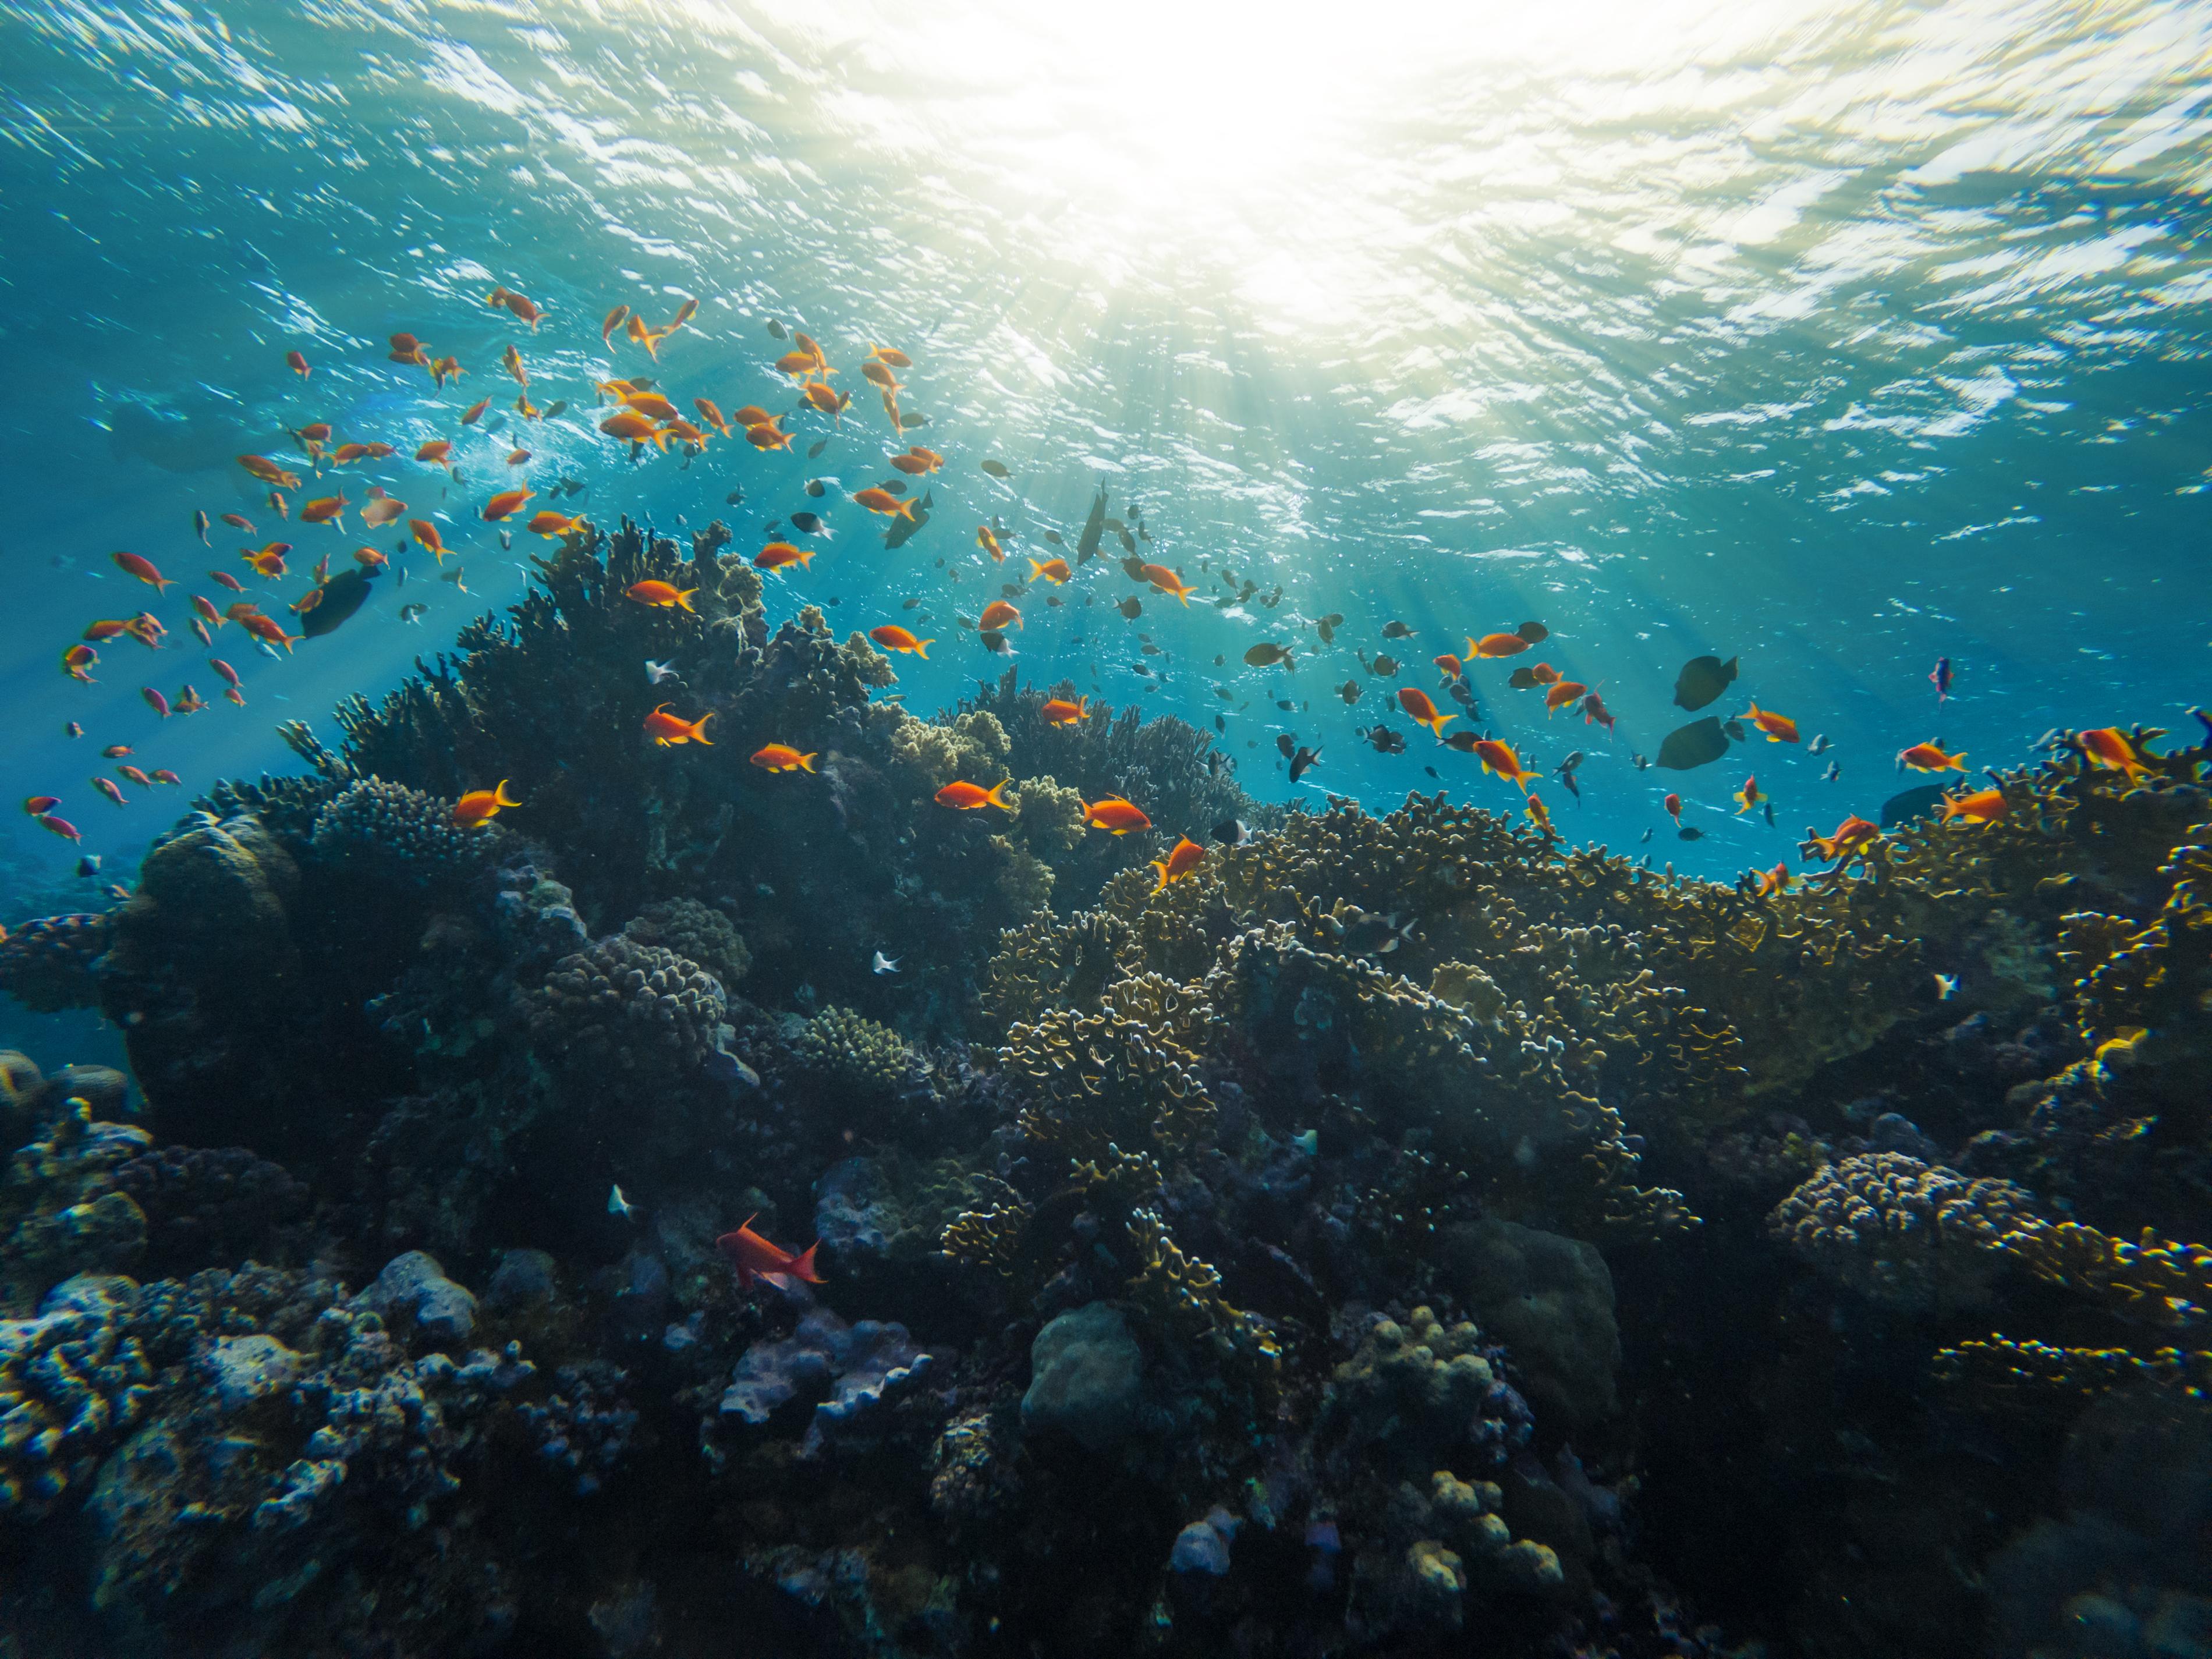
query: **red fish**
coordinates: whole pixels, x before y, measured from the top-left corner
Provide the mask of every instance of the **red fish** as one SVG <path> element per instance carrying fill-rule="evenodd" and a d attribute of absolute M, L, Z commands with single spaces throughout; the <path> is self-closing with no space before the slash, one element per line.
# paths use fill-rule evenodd
<path fill-rule="evenodd" d="M 979 620 L 979 627 L 985 630 L 1001 630 L 1010 624 L 1018 628 L 1024 626 L 1020 612 L 1014 605 L 1004 600 L 997 600 L 986 607 Z"/>
<path fill-rule="evenodd" d="M 97 644 L 131 632 L 131 623 L 125 620 L 101 619 L 88 624 L 81 637 L 87 642 Z"/>
<path fill-rule="evenodd" d="M 1662 800 L 1662 806 L 1679 828 L 1681 823 L 1682 802 L 1678 793 L 1669 793 Z"/>
<path fill-rule="evenodd" d="M 970 811 L 990 805 L 1010 812 L 1016 810 L 1015 805 L 1005 799 L 1002 793 L 1011 779 L 1007 777 L 987 790 L 971 782 L 955 781 L 935 792 L 934 799 L 938 804 L 956 810 Z"/>
<path fill-rule="evenodd" d="M 218 570 L 210 570 L 208 574 L 210 579 L 230 591 L 240 592 L 245 591 L 244 585 L 230 574 Z"/>
<path fill-rule="evenodd" d="M 1525 795 L 1528 792 L 1527 780 L 1539 775 L 1522 766 L 1517 756 L 1510 744 L 1496 739 L 1480 739 L 1474 746 L 1473 751 L 1481 762 L 1486 770 L 1515 783 Z"/>
<path fill-rule="evenodd" d="M 158 769 L 152 775 L 152 780 L 155 783 L 178 786 L 181 786 L 181 779 L 177 773 L 168 769 Z"/>
<path fill-rule="evenodd" d="M 431 551 L 441 562 L 448 551 L 436 526 L 428 521 L 419 520 L 410 520 L 409 526 L 413 538 L 427 550 Z"/>
<path fill-rule="evenodd" d="M 258 481 L 283 489 L 299 489 L 301 483 L 299 477 L 265 457 L 251 453 L 236 457 L 238 464 Z"/>
<path fill-rule="evenodd" d="M 460 417 L 460 423 L 465 426 L 476 423 L 488 409 L 492 398 L 487 396 L 465 410 Z"/>
<path fill-rule="evenodd" d="M 505 520 L 519 510 L 535 493 L 526 489 L 504 491 L 494 495 L 482 510 L 482 518 L 488 522 L 496 522 Z"/>
<path fill-rule="evenodd" d="M 694 611 L 689 600 L 699 589 L 679 590 L 672 584 L 656 580 L 647 580 L 634 583 L 625 590 L 625 598 L 653 608 L 670 609 L 681 608 L 688 612 Z"/>
<path fill-rule="evenodd" d="M 40 815 L 37 820 L 40 826 L 52 833 L 73 842 L 81 842 L 82 836 L 77 829 L 68 821 L 51 815 Z"/>
<path fill-rule="evenodd" d="M 1203 861 L 1206 855 L 1206 848 L 1186 838 L 1181 838 L 1164 860 L 1152 860 L 1152 866 L 1160 873 L 1155 892 L 1163 890 L 1172 882 L 1188 875 Z"/>
<path fill-rule="evenodd" d="M 311 371 L 310 366 L 302 353 L 295 349 L 286 352 L 284 360 L 288 368 L 305 380 L 310 376 Z"/>
<path fill-rule="evenodd" d="M 342 527 L 343 512 L 349 504 L 349 500 L 341 495 L 316 499 L 305 503 L 301 508 L 300 517 L 302 523 L 330 523 Z"/>
<path fill-rule="evenodd" d="M 752 560 L 757 568 L 769 571 L 780 570 L 793 563 L 810 568 L 814 550 L 799 548 L 789 543 L 775 542 L 766 544 Z"/>
<path fill-rule="evenodd" d="M 1615 717 L 1607 710 L 1596 692 L 1593 691 L 1583 699 L 1581 706 L 1585 720 L 1585 724 L 1596 723 L 1610 733 L 1615 725 Z"/>
<path fill-rule="evenodd" d="M 1741 789 L 1734 793 L 1733 798 L 1739 801 L 1738 816 L 1752 810 L 1769 799 L 1759 789 L 1755 776 L 1747 777 Z"/>
<path fill-rule="evenodd" d="M 914 653 L 927 660 L 927 646 L 935 641 L 921 639 L 901 625 L 886 624 L 870 629 L 869 638 L 878 646 L 887 650 Z"/>
<path fill-rule="evenodd" d="M 749 757 L 749 763 L 774 774 L 801 770 L 811 773 L 815 769 L 811 763 L 819 751 L 802 753 L 791 745 L 770 743 Z"/>
<path fill-rule="evenodd" d="M 118 774 L 127 781 L 143 787 L 152 787 L 152 781 L 143 770 L 135 765 L 125 764 L 116 768 Z"/>
<path fill-rule="evenodd" d="M 288 635 L 279 623 L 256 610 L 246 615 L 234 617 L 246 631 L 258 640 L 282 646 L 289 653 L 302 636 Z"/>
<path fill-rule="evenodd" d="M 2148 774 L 2140 752 L 2128 736 L 2115 727 L 2085 731 L 2078 733 L 2078 742 L 2084 755 L 2099 769 L 2124 771 L 2133 784 Z"/>
<path fill-rule="evenodd" d="M 659 706 L 645 718 L 644 730 L 657 746 L 668 747 L 695 742 L 703 746 L 714 746 L 704 732 L 706 723 L 714 716 L 711 710 L 695 722 L 687 722 L 664 712 L 670 705 L 664 704 Z"/>
<path fill-rule="evenodd" d="M 113 563 L 128 574 L 161 591 L 173 583 L 174 579 L 166 579 L 151 562 L 140 556 L 130 552 L 118 551 L 110 556 Z"/>
<path fill-rule="evenodd" d="M 2002 790 L 1993 788 L 1979 792 L 1948 796 L 1942 802 L 1942 821 L 1948 823 L 1962 817 L 1972 823 L 1984 825 L 2001 820 L 2008 814 L 2008 803 Z"/>
<path fill-rule="evenodd" d="M 155 712 L 158 716 L 164 719 L 168 718 L 172 712 L 171 705 L 166 696 L 155 688 L 145 687 L 142 689 L 142 697 Z"/>
<path fill-rule="evenodd" d="M 1878 825 L 1854 814 L 1847 817 L 1831 836 L 1821 836 L 1808 830 L 1808 839 L 1801 844 L 1801 857 L 1810 858 L 1815 854 L 1823 861 L 1832 861 L 1881 838 L 1881 832 Z"/>
<path fill-rule="evenodd" d="M 448 464 L 452 449 L 451 441 L 435 440 L 426 442 L 418 447 L 414 458 L 418 462 L 442 465 Z"/>
<path fill-rule="evenodd" d="M 1443 738 L 1444 725 L 1458 716 L 1441 713 L 1425 692 L 1413 687 L 1403 687 L 1397 692 L 1397 699 L 1401 708 L 1409 717 L 1429 728 L 1440 742 Z"/>
<path fill-rule="evenodd" d="M 22 804 L 22 809 L 27 815 L 35 817 L 42 817 L 59 804 L 59 798 L 48 795 L 33 795 L 26 798 Z"/>
<path fill-rule="evenodd" d="M 1141 568 L 1143 576 L 1156 590 L 1173 595 L 1187 607 L 1189 594 L 1196 591 L 1195 586 L 1183 583 L 1179 573 L 1157 564 L 1144 564 Z"/>
<path fill-rule="evenodd" d="M 1081 805 L 1086 824 L 1118 835 L 1151 828 L 1152 821 L 1141 810 L 1123 799 L 1110 797 Z"/>
<path fill-rule="evenodd" d="M 1006 556 L 995 534 L 989 526 L 978 526 L 975 538 L 977 545 L 989 555 L 995 562 L 1003 562 Z"/>
<path fill-rule="evenodd" d="M 791 1291 L 797 1283 L 822 1284 L 814 1262 L 820 1241 L 796 1256 L 781 1249 L 750 1229 L 751 1216 L 737 1230 L 716 1238 L 716 1248 L 735 1266 L 740 1290 L 748 1289 L 755 1280 L 764 1280 L 781 1290 Z"/>
<path fill-rule="evenodd" d="M 1540 835 L 1548 841 L 1559 838 L 1551 819 L 1548 810 L 1538 797 L 1532 793 L 1528 796 L 1524 810 L 1525 814 Z"/>
<path fill-rule="evenodd" d="M 1456 655 L 1447 653 L 1433 658 L 1432 662 L 1447 683 L 1464 678 L 1464 662 Z"/>
<path fill-rule="evenodd" d="M 1076 724 L 1088 717 L 1087 696 L 1074 702 L 1060 699 L 1047 700 L 1041 707 L 1040 713 L 1048 724 L 1060 726 Z"/>
<path fill-rule="evenodd" d="M 1909 769 L 1923 771 L 1938 771 L 1945 769 L 1964 770 L 1965 752 L 1946 753 L 1938 741 L 1915 744 L 1900 750 L 1896 757 L 1898 770 Z"/>
<path fill-rule="evenodd" d="M 127 806 L 128 801 L 118 785 L 111 780 L 102 777 L 94 777 L 89 781 L 96 789 L 118 806 Z"/>
<path fill-rule="evenodd" d="M 502 780 L 491 790 L 476 790 L 466 793 L 456 802 L 452 812 L 453 822 L 459 827 L 471 828 L 488 823 L 503 809 L 522 805 L 521 802 L 507 795 L 507 780 Z"/>
<path fill-rule="evenodd" d="M 1787 717 L 1760 709 L 1754 701 L 1743 718 L 1749 719 L 1765 736 L 1769 742 L 1800 742 L 1797 726 L 1794 721 Z"/>

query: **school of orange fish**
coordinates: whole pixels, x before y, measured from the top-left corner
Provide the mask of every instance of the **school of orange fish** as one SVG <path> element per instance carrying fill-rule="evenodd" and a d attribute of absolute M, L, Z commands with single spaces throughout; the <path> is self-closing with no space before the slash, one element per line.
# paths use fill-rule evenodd
<path fill-rule="evenodd" d="M 692 398 L 693 421 L 648 377 L 612 378 L 593 384 L 605 414 L 597 430 L 641 453 L 644 446 L 704 453 L 711 433 L 762 452 L 789 451 L 793 435 L 784 422 L 803 410 L 826 416 L 840 428 L 854 398 L 832 387 L 837 371 L 817 340 L 771 322 L 769 330 L 793 347 L 773 363 L 799 398 L 793 411 L 777 415 L 750 403 L 727 415 L 708 397 Z M 337 441 L 331 423 L 317 420 L 291 430 L 305 461 L 289 465 L 260 454 L 239 455 L 237 464 L 267 489 L 267 506 L 280 521 L 295 516 L 290 493 L 307 493 L 301 469 L 319 482 L 326 471 L 393 457 L 394 445 L 370 441 Z M 1446 748 L 1474 756 L 1484 771 L 1520 788 L 1528 820 L 1548 842 L 1560 840 L 1546 804 L 1528 786 L 1537 777 L 1508 741 L 1444 729 L 1461 716 L 1441 711 L 1425 690 L 1407 685 L 1395 693 L 1399 708 Z M 187 628 L 212 653 L 218 630 L 234 623 L 266 653 L 289 652 L 313 630 L 305 621 L 331 590 L 327 553 L 313 567 L 313 586 L 288 607 L 303 628 L 297 635 L 247 597 L 222 606 L 199 593 L 188 594 Z M 343 531 L 349 509 L 373 531 L 406 517 L 410 538 L 442 565 L 450 552 L 437 526 L 377 485 L 356 505 L 338 489 L 298 502 L 297 522 Z M 1469 674 L 1475 665 L 1520 656 L 1550 635 L 1541 623 L 1526 623 L 1513 629 L 1468 637 L 1465 652 L 1434 657 L 1444 688 L 1473 708 Z M 125 619 L 94 619 L 61 655 L 64 672 L 76 681 L 93 682 L 101 646 L 125 637 L 158 651 L 169 630 L 149 610 Z M 1540 663 L 1512 670 L 1509 688 L 1541 690 L 1547 714 L 1577 710 L 1612 739 L 1615 720 L 1596 688 Z M 915 502 L 903 495 L 903 480 L 939 472 L 945 458 L 917 444 L 886 457 L 900 479 L 851 491 L 849 500 L 869 513 L 916 526 Z M 601 346 L 612 351 L 617 330 L 658 367 L 659 347 L 691 321 L 699 302 L 687 299 L 665 325 L 653 326 L 628 305 L 615 305 L 601 323 Z M 896 442 L 919 421 L 902 414 L 898 372 L 914 366 L 906 352 L 871 343 L 858 373 L 878 392 Z M 144 790 L 182 783 L 176 772 L 129 764 L 130 746 L 112 743 L 101 749 L 116 775 L 94 775 L 91 787 L 118 807 L 130 802 L 117 779 Z M 1853 812 L 1831 835 L 1808 834 L 1800 857 L 1828 864 L 1853 854 L 1881 836 L 1881 827 Z M 709 745 L 710 711 L 689 720 L 663 702 L 644 721 L 643 738 L 658 746 Z M 389 336 L 388 361 L 424 369 L 440 391 L 467 372 L 453 355 L 436 356 L 412 332 Z M 956 778 L 936 792 L 935 802 L 950 811 L 1018 810 L 1005 778 L 992 786 Z M 1943 819 L 1982 826 L 2006 817 L 2002 790 L 1959 787 L 1942 795 Z M 2081 734 L 2081 750 L 2093 764 L 2141 775 L 2142 758 L 2124 732 L 2112 727 Z M 1150 830 L 1152 821 L 1136 803 L 1114 796 L 1082 804 L 1085 823 L 1115 836 Z M 1188 606 L 1195 590 L 1176 568 L 1140 560 L 1125 530 L 1129 577 Z M 498 786 L 467 793 L 453 810 L 456 823 L 478 826 L 525 803 Z M 507 344 L 500 362 L 519 387 L 512 407 L 525 422 L 562 412 L 564 403 L 543 410 L 530 399 L 531 372 L 517 344 Z M 992 601 L 972 623 L 988 648 L 1004 651 L 1006 631 L 1024 627 L 1020 608 L 1004 598 Z M 1946 751 L 1939 741 L 1912 744 L 1896 756 L 1899 770 L 1964 773 L 1963 755 Z M 272 540 L 240 549 L 239 558 L 264 583 L 286 577 L 292 544 Z M 764 574 L 811 569 L 816 550 L 784 539 L 766 543 L 751 561 Z M 811 774 L 817 755 L 772 742 L 749 757 L 750 765 L 774 775 Z M 75 842 L 82 837 L 55 793 L 33 793 L 22 806 L 46 830 Z M 1162 887 L 1201 866 L 1206 848 L 1182 837 L 1154 864 Z M 476 514 L 486 524 L 506 526 L 536 496 L 527 486 L 494 490 Z M 210 706 L 188 683 L 173 696 L 149 685 L 141 693 L 160 719 L 192 714 Z M 868 637 L 884 651 L 926 658 L 933 640 L 888 622 L 869 629 Z M 626 598 L 641 605 L 688 611 L 693 591 L 649 580 L 629 587 Z M 1741 716 L 1771 743 L 1799 743 L 1797 723 L 1753 702 Z M 536 332 L 546 313 L 522 293 L 501 284 L 484 301 Z M 139 553 L 113 553 L 115 567 L 161 595 L 179 584 Z M 524 521 L 528 531 L 550 541 L 583 530 L 585 520 L 548 508 Z M 461 480 L 452 438 L 421 443 L 412 459 Z M 1046 701 L 1041 713 L 1054 726 L 1074 726 L 1093 717 L 1088 697 Z M 1066 558 L 1029 559 L 1031 581 L 1064 586 L 1075 578 Z M 1246 665 L 1295 671 L 1291 648 L 1269 641 L 1244 653 Z M 1742 878 L 1763 894 L 1785 890 L 1794 879 L 1785 862 Z M 1008 559 L 999 526 L 979 525 L 974 543 L 996 566 Z M 242 706 L 246 701 L 236 670 L 211 654 L 208 666 L 225 683 L 224 699 Z M 1741 814 L 1768 804 L 1753 775 L 1734 793 Z M 364 544 L 350 553 L 364 576 L 387 565 L 386 555 Z M 1294 782 L 1319 755 L 1283 740 Z M 495 400 L 485 396 L 458 414 L 459 428 L 476 428 Z M 237 574 L 216 568 L 207 580 L 234 595 L 247 591 Z M 260 533 L 243 513 L 222 512 L 219 522 L 250 538 Z M 284 363 L 306 385 L 313 369 L 302 351 L 289 350 Z M 1950 692 L 1948 659 L 1932 675 L 1940 704 Z M 508 468 L 526 466 L 532 451 L 518 445 L 504 457 Z M 1669 793 L 1662 803 L 1682 834 L 1680 796 Z M 206 544 L 214 520 L 197 510 L 193 529 Z M 1395 753 L 1404 744 L 1376 728 L 1376 746 Z M 1559 774 L 1575 793 L 1572 757 Z M 1393 623 L 1388 637 L 1409 637 L 1412 630 Z M 1002 479 L 1006 470 L 987 461 L 983 471 Z M 1330 641 L 1332 617 L 1320 624 L 1323 643 Z"/>

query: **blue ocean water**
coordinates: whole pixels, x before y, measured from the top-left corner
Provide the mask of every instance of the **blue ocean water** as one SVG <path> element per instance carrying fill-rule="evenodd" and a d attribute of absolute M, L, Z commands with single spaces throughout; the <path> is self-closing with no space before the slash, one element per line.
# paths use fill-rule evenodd
<path fill-rule="evenodd" d="M 290 763 L 271 728 L 389 684 L 471 616 L 519 595 L 524 556 L 474 515 L 495 483 L 583 480 L 564 508 L 760 536 L 826 477 L 833 540 L 775 600 L 830 603 L 839 628 L 926 616 L 944 644 L 901 668 L 910 707 L 939 707 L 1003 666 L 960 627 L 1055 527 L 1073 538 L 1097 483 L 1200 591 L 1186 609 L 1099 561 L 1012 637 L 1024 673 L 1212 726 L 1264 799 L 1510 793 L 1423 734 L 1401 756 L 1363 741 L 1402 684 L 1440 690 L 1431 657 L 1533 617 L 1552 630 L 1538 657 L 1598 690 L 1620 721 L 1612 738 L 1475 668 L 1481 721 L 1544 774 L 1579 747 L 1581 799 L 1547 792 L 1571 839 L 1660 846 L 1684 871 L 1728 875 L 1894 792 L 1896 750 L 1937 736 L 1978 765 L 2016 763 L 2047 726 L 2185 720 L 2207 644 L 2197 552 L 2204 515 L 2208 13 L 2195 5 L 1559 8 L 1509 27 L 1419 12 L 1348 47 L 1328 16 L 1250 31 L 1231 15 L 1143 8 L 1113 26 L 1021 8 L 811 7 L 793 19 L 743 6 L 104 5 L 70 1 L 9 10 L 1 230 L 17 394 L 5 418 L 8 772 L 16 793 L 55 793 L 92 849 L 125 864 L 167 813 L 90 794 L 91 745 L 123 741 L 185 785 Z M 442 526 L 467 587 L 441 585 L 418 549 L 344 629 L 271 662 L 224 630 L 248 703 L 159 721 L 139 688 L 216 690 L 179 598 L 271 536 L 295 542 L 283 603 L 362 536 L 274 520 L 237 453 L 290 454 L 308 420 L 399 453 L 331 473 L 356 501 L 378 483 Z M 849 385 L 869 343 L 908 350 L 905 407 L 928 416 L 936 523 L 895 552 L 843 493 L 875 479 L 896 445 L 867 386 L 840 423 L 804 415 L 787 454 L 716 440 L 689 467 L 596 434 L 592 380 L 655 368 L 596 325 L 618 302 L 663 322 L 685 296 L 701 307 L 656 370 L 677 401 L 791 402 L 768 323 L 812 330 Z M 1674 673 L 1700 653 L 1741 658 L 1740 693 L 1830 738 L 1840 779 L 1798 746 L 1757 743 L 1694 775 L 1635 771 L 1674 723 Z M 164 652 L 114 641 L 88 687 L 56 666 L 84 624 L 149 599 L 107 556 L 126 548 L 174 574 Z M 65 872 L 76 853 L 11 817 L 17 883 Z M 467 370 L 442 392 L 381 348 L 404 329 Z M 553 421 L 523 422 L 498 356 L 514 342 Z M 482 301 L 503 283 L 546 311 L 534 333 Z M 1294 788 L 1275 750 L 1283 732 L 1322 752 Z M 1678 843 L 1657 803 L 1678 784 L 1702 843 Z M 972 531 L 995 517 L 1013 558 L 987 572 Z M 1746 774 L 1775 801 L 1775 825 L 1733 811 Z M 452 435 L 464 485 L 408 457 Z M 1242 665 L 1259 641 L 1291 645 L 1296 673 Z M 198 544 L 194 510 L 254 521 Z M 464 431 L 456 413 L 487 394 L 505 421 Z M 1926 677 L 1943 656 L 1957 681 L 1941 708 Z M 1260 592 L 1224 610 L 1224 571 Z"/>

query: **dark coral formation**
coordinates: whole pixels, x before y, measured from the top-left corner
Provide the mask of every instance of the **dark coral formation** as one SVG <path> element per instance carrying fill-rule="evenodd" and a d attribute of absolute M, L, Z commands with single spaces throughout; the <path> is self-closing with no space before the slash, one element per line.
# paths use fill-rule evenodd
<path fill-rule="evenodd" d="M 1905 823 L 1783 892 L 1677 879 L 1437 799 L 1281 815 L 1256 811 L 1202 732 L 1105 710 L 1055 726 L 1012 676 L 936 720 L 888 701 L 890 662 L 811 610 L 774 631 L 720 527 L 678 545 L 629 526 L 566 538 L 532 596 L 380 702 L 347 704 L 342 750 L 286 728 L 311 776 L 220 786 L 153 848 L 127 903 L 20 930 L 0 952 L 0 981 L 42 1006 L 97 1000 L 128 1042 L 143 1113 L 113 1074 L 0 1060 L 0 1653 L 90 1626 L 116 1651 L 708 1653 L 736 1629 L 770 1652 L 1689 1655 L 1757 1639 L 1777 1655 L 2172 1652 L 2212 1605 L 2190 1530 L 2130 1496 L 2148 1470 L 2177 1516 L 2205 1512 L 2212 1048 L 2212 755 L 2138 729 L 2136 773 L 2100 765 L 2072 738 L 1999 781 L 2008 811 L 1990 826 Z M 1079 803 L 1110 793 L 1140 801 L 1166 836 L 1240 816 L 1260 832 L 1163 885 L 1147 840 L 1088 831 Z M 815 1253 L 816 1287 L 756 1255 L 743 1285 L 715 1243 L 749 1218 L 757 1236 Z M 708 721 L 709 744 L 656 748 L 640 726 L 655 702 Z M 446 803 L 501 777 L 524 805 L 463 831 Z M 1012 812 L 947 811 L 939 787 L 1006 777 Z M 648 577 L 695 589 L 696 614 L 624 601 Z M 769 740 L 817 756 L 811 774 L 747 766 Z"/>

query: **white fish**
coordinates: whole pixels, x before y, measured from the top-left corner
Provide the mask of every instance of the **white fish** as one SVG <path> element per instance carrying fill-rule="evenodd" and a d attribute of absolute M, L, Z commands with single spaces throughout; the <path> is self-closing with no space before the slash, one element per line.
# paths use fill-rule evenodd
<path fill-rule="evenodd" d="M 888 959 L 879 949 L 873 954 L 872 971 L 878 975 L 897 973 L 898 969 L 898 959 Z"/>
<path fill-rule="evenodd" d="M 606 1204 L 609 1213 L 627 1218 L 633 1214 L 635 1207 L 625 1198 L 618 1184 L 613 1184 Z"/>
<path fill-rule="evenodd" d="M 1824 734 L 1816 734 L 1808 746 L 1807 753 L 1812 756 L 1817 756 L 1826 752 L 1831 746 L 1830 739 Z"/>
<path fill-rule="evenodd" d="M 1939 1000 L 1947 1001 L 1955 996 L 1959 988 L 1959 981 L 1956 975 L 1936 973 L 1934 976 Z"/>
<path fill-rule="evenodd" d="M 658 663 L 647 659 L 645 664 L 645 672 L 649 683 L 657 686 L 678 677 L 672 665 L 673 659 Z"/>

